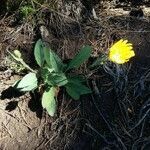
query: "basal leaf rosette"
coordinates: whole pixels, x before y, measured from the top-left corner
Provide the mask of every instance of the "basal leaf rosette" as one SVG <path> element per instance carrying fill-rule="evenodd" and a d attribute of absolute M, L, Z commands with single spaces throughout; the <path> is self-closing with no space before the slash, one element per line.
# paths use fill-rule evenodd
<path fill-rule="evenodd" d="M 124 40 L 122 39 L 120 40 L 114 44 L 112 46 L 109 51 L 109 55 L 108 56 L 110 61 L 111 61 L 118 64 L 123 64 L 129 61 L 130 59 L 131 58 L 135 56 L 135 54 L 133 48 L 132 43 L 129 43 L 128 40 Z"/>

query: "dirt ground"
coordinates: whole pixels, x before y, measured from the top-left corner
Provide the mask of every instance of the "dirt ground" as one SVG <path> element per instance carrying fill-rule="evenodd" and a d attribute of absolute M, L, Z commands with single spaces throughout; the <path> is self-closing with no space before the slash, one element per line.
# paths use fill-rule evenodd
<path fill-rule="evenodd" d="M 1 18 L 0 23 L 0 112 L 0 149 L 5 150 L 86 150 L 150 150 L 150 94 L 150 8 L 144 9 L 144 16 L 140 17 L 133 17 L 129 16 L 129 12 L 120 8 L 118 12 L 113 9 L 105 8 L 105 10 L 96 11 L 98 18 L 89 20 L 82 22 L 64 17 L 62 24 L 55 24 L 55 20 L 49 21 L 52 16 L 45 19 L 49 20 L 44 24 L 39 19 L 36 28 L 31 22 L 27 22 L 19 24 L 12 23 L 15 17 L 12 15 Z M 81 67 L 77 72 L 87 74 L 88 79 L 88 83 L 93 91 L 93 95 L 83 96 L 80 101 L 73 101 L 66 93 L 63 88 L 58 98 L 58 107 L 56 115 L 52 118 L 42 109 L 38 93 L 28 93 L 24 94 L 16 92 L 10 86 L 25 73 L 17 73 L 17 66 L 9 55 L 7 50 L 11 51 L 15 49 L 19 49 L 23 55 L 24 59 L 31 67 L 36 68 L 35 61 L 33 57 L 33 50 L 35 42 L 38 38 L 42 38 L 50 43 L 52 48 L 66 61 L 74 56 L 79 50 L 82 45 L 89 44 L 93 46 L 93 53 L 89 62 Z M 88 69 L 88 65 L 102 53 L 107 52 L 112 43 L 122 38 L 127 39 L 133 44 L 136 56 L 128 64 L 119 67 L 109 62 L 95 71 Z M 62 16 L 56 13 L 56 18 L 59 20 Z"/>

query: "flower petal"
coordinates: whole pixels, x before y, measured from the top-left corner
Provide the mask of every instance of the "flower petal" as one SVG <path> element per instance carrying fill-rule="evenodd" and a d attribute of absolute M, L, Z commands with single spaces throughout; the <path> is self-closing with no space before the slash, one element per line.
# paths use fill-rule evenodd
<path fill-rule="evenodd" d="M 112 46 L 109 51 L 109 59 L 113 62 L 120 64 L 122 64 L 129 61 L 131 57 L 135 56 L 135 52 L 134 54 L 132 43 L 128 43 L 128 40 L 124 40 L 122 39 L 120 40 L 113 45 Z"/>

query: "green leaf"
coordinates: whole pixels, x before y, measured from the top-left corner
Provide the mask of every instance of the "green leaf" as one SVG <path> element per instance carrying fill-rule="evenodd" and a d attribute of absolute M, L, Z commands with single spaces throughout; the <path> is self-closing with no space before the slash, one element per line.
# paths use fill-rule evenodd
<path fill-rule="evenodd" d="M 36 43 L 34 50 L 34 54 L 35 58 L 36 61 L 39 66 L 42 67 L 44 63 L 44 54 L 43 47 L 44 49 L 44 44 L 40 38 Z"/>
<path fill-rule="evenodd" d="M 23 17 L 27 17 L 32 14 L 37 10 L 33 9 L 34 8 L 28 5 L 27 5 L 25 6 L 20 7 L 20 10 Z"/>
<path fill-rule="evenodd" d="M 37 84 L 38 84 L 37 78 L 35 73 L 28 73 L 28 74 L 24 76 L 21 80 L 17 81 L 13 86 L 15 88 L 19 90 L 20 91 L 24 92 L 31 91 L 37 88 Z"/>
<path fill-rule="evenodd" d="M 79 99 L 81 95 L 88 94 L 92 92 L 91 90 L 79 81 L 76 81 L 76 82 L 73 80 L 69 80 L 69 83 L 66 85 L 65 85 L 67 93 L 74 99 L 77 100 Z"/>
<path fill-rule="evenodd" d="M 86 86 L 82 84 L 79 84 L 77 85 L 81 87 L 78 88 L 80 95 L 88 94 L 92 92 L 91 89 L 90 89 Z"/>
<path fill-rule="evenodd" d="M 63 86 L 68 83 L 68 80 L 64 73 L 55 73 L 54 70 L 47 67 L 43 67 L 45 68 L 41 68 L 40 73 L 40 75 L 44 81 L 46 83 L 51 86 Z"/>
<path fill-rule="evenodd" d="M 65 87 L 67 92 L 74 100 L 78 100 L 80 97 L 80 93 L 76 90 L 76 86 L 75 88 L 72 84 L 67 84 Z"/>
<path fill-rule="evenodd" d="M 44 48 L 44 58 L 46 62 L 49 67 L 52 67 L 50 59 L 50 50 L 46 45 Z"/>
<path fill-rule="evenodd" d="M 76 82 L 74 83 L 79 82 L 85 82 L 86 80 L 84 76 L 82 75 L 76 75 L 72 76 L 67 76 L 69 82 Z"/>
<path fill-rule="evenodd" d="M 64 73 L 52 73 L 51 75 L 50 73 L 47 79 L 47 83 L 52 86 L 63 86 L 67 84 L 68 82 L 68 81 Z"/>
<path fill-rule="evenodd" d="M 44 49 L 44 57 L 46 62 L 49 66 L 49 67 L 54 69 L 56 73 L 57 72 L 61 72 L 62 68 L 63 68 L 63 64 L 62 61 L 57 54 L 53 52 L 50 48 L 46 47 Z"/>
<path fill-rule="evenodd" d="M 47 66 L 40 68 L 39 75 L 42 79 L 43 78 L 44 81 L 46 81 L 49 75 L 53 73 L 51 72 L 54 72 L 54 70 L 49 68 L 50 67 Z"/>
<path fill-rule="evenodd" d="M 104 65 L 104 62 L 105 64 L 108 60 L 107 56 L 104 54 L 103 55 L 97 58 L 90 67 L 94 67 L 102 65 Z"/>
<path fill-rule="evenodd" d="M 54 116 L 54 115 L 56 111 L 56 105 L 55 96 L 56 88 L 52 87 L 51 88 L 46 90 L 43 94 L 42 99 L 42 107 L 45 108 L 50 116 Z"/>
<path fill-rule="evenodd" d="M 68 66 L 67 70 L 74 68 L 77 68 L 84 62 L 89 58 L 92 51 L 92 48 L 89 46 L 84 46 L 80 51 L 75 57 L 73 60 L 71 60 Z"/>
<path fill-rule="evenodd" d="M 91 93 L 92 91 L 86 86 L 79 81 L 75 80 L 76 81 L 72 80 L 69 80 L 69 83 L 75 87 L 76 89 L 80 94 L 81 95 Z"/>

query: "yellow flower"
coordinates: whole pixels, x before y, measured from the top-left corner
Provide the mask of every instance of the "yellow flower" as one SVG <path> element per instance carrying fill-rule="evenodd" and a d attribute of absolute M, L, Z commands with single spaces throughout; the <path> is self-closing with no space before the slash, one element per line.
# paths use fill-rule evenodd
<path fill-rule="evenodd" d="M 131 57 L 135 56 L 135 55 L 132 44 L 130 42 L 129 44 L 127 40 L 120 39 L 122 40 L 120 40 L 114 44 L 113 45 L 110 49 L 109 54 L 109 59 L 113 62 L 118 64 L 122 64 L 126 62 L 128 62 Z"/>

